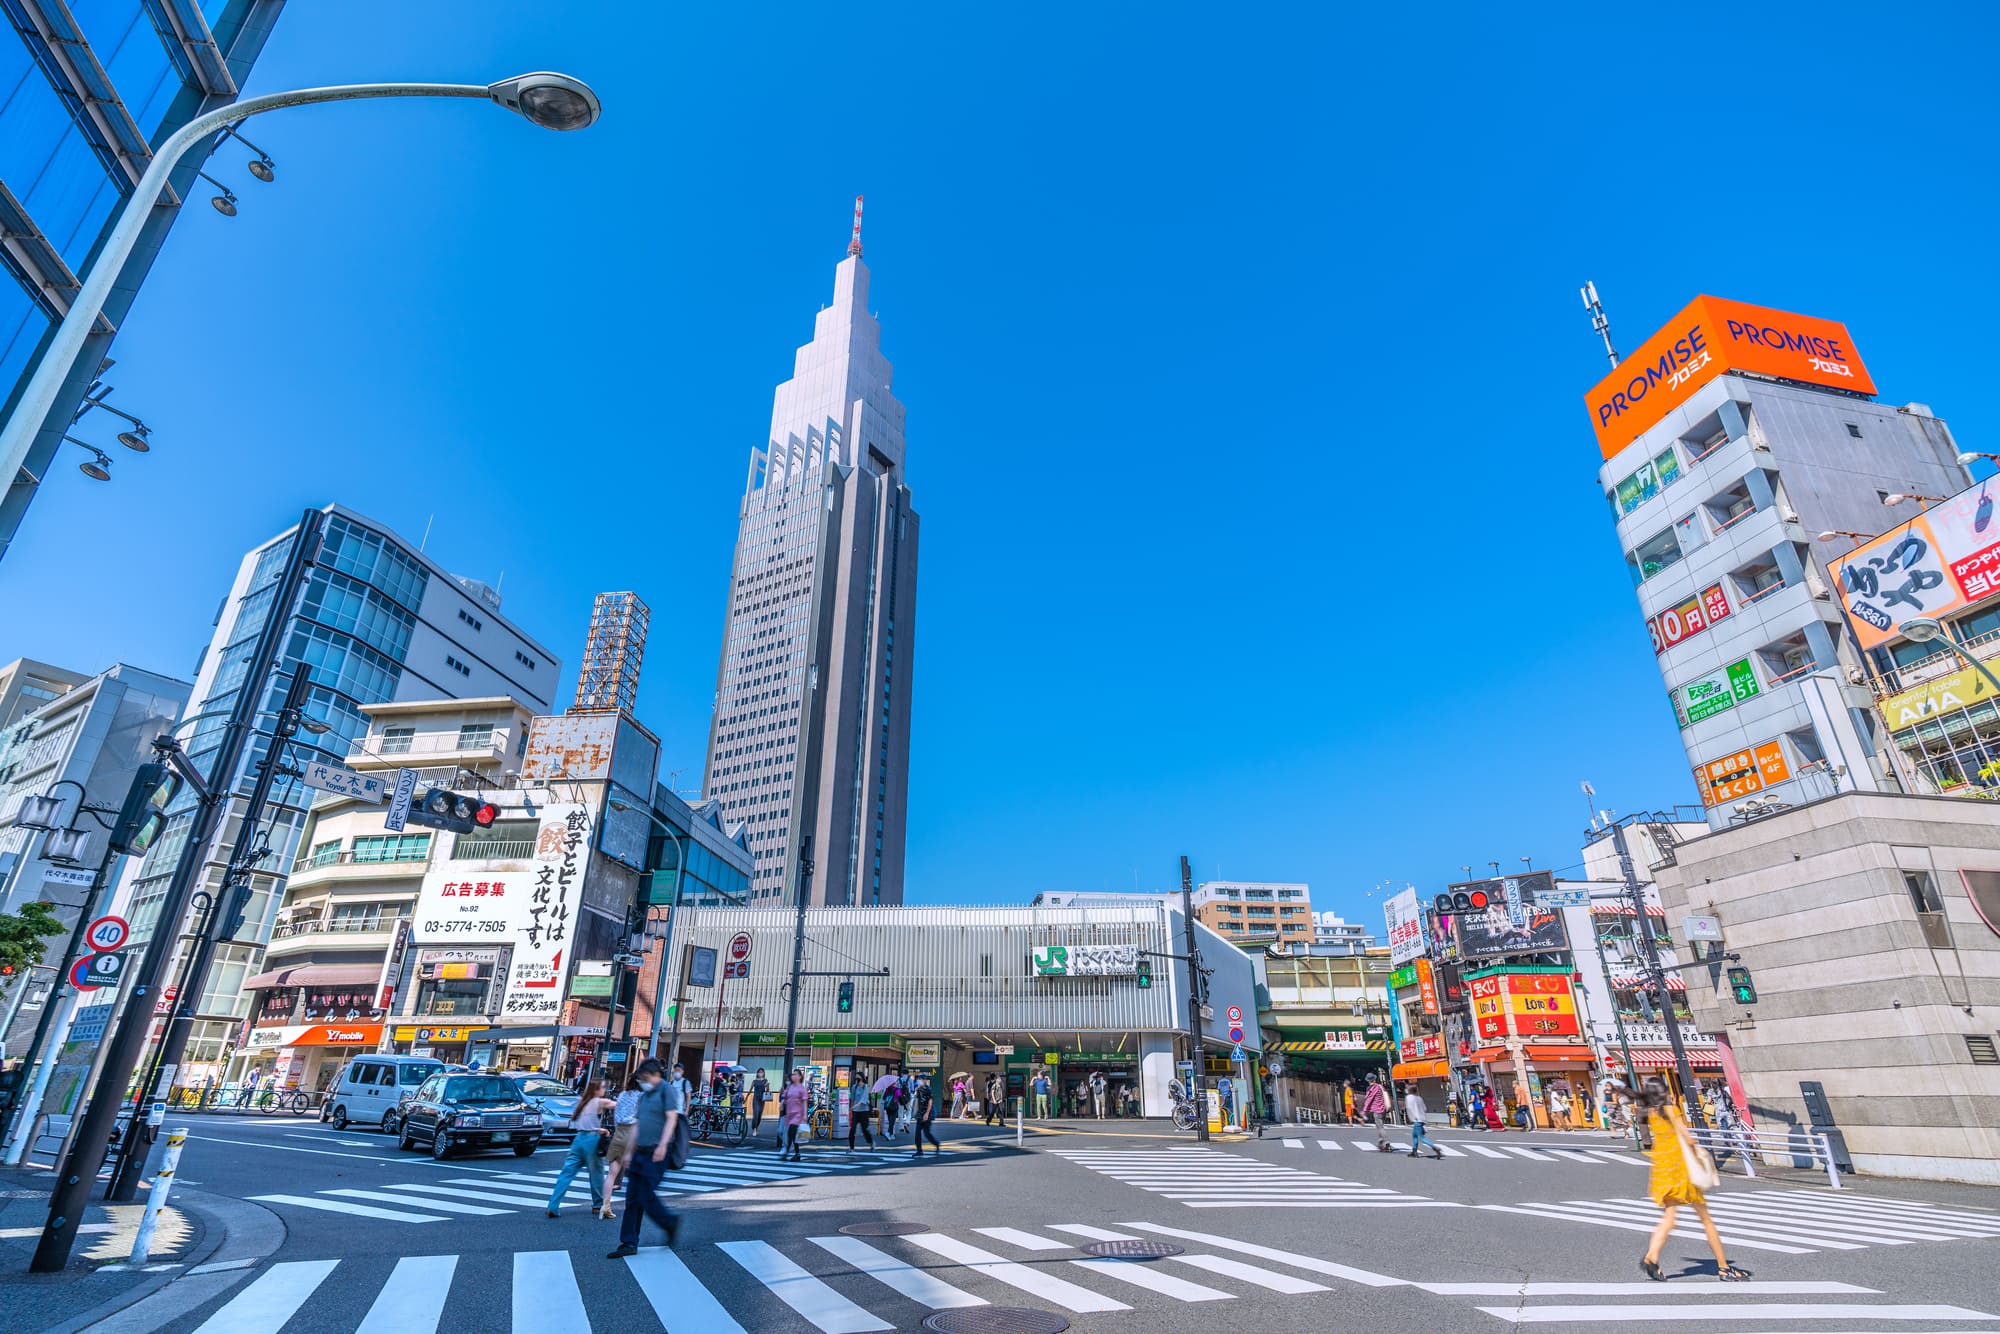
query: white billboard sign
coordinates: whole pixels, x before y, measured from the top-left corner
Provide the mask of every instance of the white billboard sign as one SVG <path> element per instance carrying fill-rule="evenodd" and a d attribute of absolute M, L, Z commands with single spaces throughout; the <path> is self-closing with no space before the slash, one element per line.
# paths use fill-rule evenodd
<path fill-rule="evenodd" d="M 553 804 L 542 808 L 529 870 L 512 869 L 519 859 L 506 859 L 507 870 L 480 869 L 493 863 L 475 859 L 438 861 L 424 879 L 412 923 L 412 940 L 427 945 L 512 946 L 512 956 L 498 1010 L 509 1018 L 545 1017 L 553 1021 L 560 1015 L 565 975 L 581 900 L 592 831 L 589 809 L 580 804 Z"/>
<path fill-rule="evenodd" d="M 1412 887 L 1390 898 L 1384 906 L 1388 943 L 1392 965 L 1401 966 L 1427 953 L 1426 933 L 1416 890 Z"/>

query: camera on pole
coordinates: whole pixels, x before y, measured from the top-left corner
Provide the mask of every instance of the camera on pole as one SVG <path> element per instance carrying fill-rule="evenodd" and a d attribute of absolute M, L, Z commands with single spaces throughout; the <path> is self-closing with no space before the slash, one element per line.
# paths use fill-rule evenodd
<path fill-rule="evenodd" d="M 136 856 L 142 855 L 156 840 L 166 823 L 166 809 L 180 788 L 182 780 L 168 765 L 155 762 L 140 765 L 111 834 L 109 845 L 113 853 Z"/>
<path fill-rule="evenodd" d="M 413 802 L 407 817 L 409 823 L 467 835 L 478 828 L 491 827 L 499 813 L 498 808 L 476 796 L 458 793 L 442 787 L 433 787 L 422 794 L 420 800 Z"/>

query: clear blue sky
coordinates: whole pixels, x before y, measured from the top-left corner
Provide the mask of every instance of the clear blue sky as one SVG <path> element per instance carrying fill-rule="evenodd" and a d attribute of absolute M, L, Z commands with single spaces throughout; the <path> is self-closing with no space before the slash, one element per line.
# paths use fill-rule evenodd
<path fill-rule="evenodd" d="M 288 6 L 251 88 L 405 77 L 476 81 L 546 66 L 589 78 L 608 107 L 597 129 L 560 137 L 472 103 L 379 103 L 289 111 L 249 127 L 280 163 L 275 186 L 251 181 L 232 147 L 210 167 L 242 196 L 238 219 L 189 210 L 118 342 L 117 401 L 154 423 L 156 450 L 94 485 L 65 460 L 0 570 L 0 650 L 94 670 L 116 659 L 186 674 L 241 551 L 332 498 L 417 537 L 453 571 L 504 583 L 506 612 L 575 665 L 593 593 L 632 587 L 654 608 L 640 712 L 688 783 L 700 772 L 744 464 L 844 250 L 852 195 L 866 192 L 873 293 L 909 422 L 909 474 L 924 518 L 908 867 L 913 901 L 1020 902 L 1038 889 L 1165 887 L 1185 851 L 1201 875 L 1309 880 L 1317 903 L 1381 925 L 1371 887 L 1388 878 L 1434 889 L 1467 864 L 1576 864 L 1586 776 L 1618 810 L 1693 800 L 1692 784 L 1601 495 L 1583 391 L 1607 369 L 1575 292 L 1594 278 L 1629 349 L 1699 291 L 1846 320 L 1886 399 L 1929 401 L 1970 449 L 2000 449 L 1992 400 L 1994 35 L 1984 7 L 1737 7 L 1724 27 L 1654 7 L 1371 12 L 1300 5 L 1281 22 L 1208 6 L 687 6 L 351 0 Z"/>

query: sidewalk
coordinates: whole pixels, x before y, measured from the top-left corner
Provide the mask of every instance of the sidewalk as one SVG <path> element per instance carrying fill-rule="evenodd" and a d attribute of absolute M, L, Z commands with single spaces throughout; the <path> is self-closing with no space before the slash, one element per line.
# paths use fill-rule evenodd
<path fill-rule="evenodd" d="M 143 1196 L 131 1204 L 106 1204 L 93 1199 L 86 1209 L 68 1267 L 59 1273 L 35 1274 L 27 1270 L 46 1223 L 53 1172 L 33 1168 L 0 1168 L 0 1283 L 8 1292 L 8 1327 L 66 1334 L 109 1320 L 189 1275 L 204 1275 L 204 1281 L 186 1280 L 178 1286 L 202 1289 L 188 1292 L 187 1309 L 245 1276 L 256 1260 L 277 1250 L 285 1237 L 281 1222 L 264 1208 L 190 1189 L 177 1191 L 159 1217 L 149 1262 L 135 1266 L 128 1261 L 144 1204 Z M 113 1323 L 135 1331 L 154 1328 L 166 1318 L 149 1302 L 146 1316 Z"/>

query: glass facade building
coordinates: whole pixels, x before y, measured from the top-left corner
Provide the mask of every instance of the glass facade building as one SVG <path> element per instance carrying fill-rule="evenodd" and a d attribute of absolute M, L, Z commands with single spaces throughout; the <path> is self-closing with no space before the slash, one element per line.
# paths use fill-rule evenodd
<path fill-rule="evenodd" d="M 150 148 L 206 109 L 232 102 L 259 53 L 284 0 L 0 0 L 0 252 L 0 418 L 12 409 L 120 206 L 149 164 Z M 4 554 L 34 493 L 55 467 L 57 450 L 179 209 L 157 208 L 65 390 L 34 444 L 23 472 L 10 480 L 0 504 L 0 557 Z M 196 151 L 171 178 L 176 198 L 186 198 L 205 155 Z"/>

